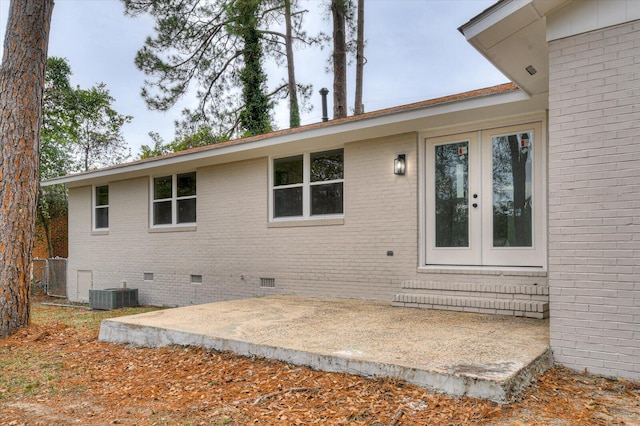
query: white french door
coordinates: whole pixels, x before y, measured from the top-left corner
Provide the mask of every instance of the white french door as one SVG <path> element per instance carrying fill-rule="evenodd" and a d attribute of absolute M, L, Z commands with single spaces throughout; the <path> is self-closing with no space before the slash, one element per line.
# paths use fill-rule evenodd
<path fill-rule="evenodd" d="M 541 123 L 521 125 L 427 139 L 426 148 L 426 263 L 434 265 L 507 266 L 544 266 L 545 244 L 544 233 L 543 165 Z"/>

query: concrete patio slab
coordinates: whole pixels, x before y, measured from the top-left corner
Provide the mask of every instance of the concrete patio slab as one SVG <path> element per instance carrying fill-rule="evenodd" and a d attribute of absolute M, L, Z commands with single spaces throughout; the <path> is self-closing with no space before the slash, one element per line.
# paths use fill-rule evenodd
<path fill-rule="evenodd" d="M 260 356 L 326 371 L 351 373 L 371 377 L 392 377 L 427 388 L 454 395 L 463 395 L 488 399 L 499 402 L 509 401 L 538 374 L 552 365 L 552 357 L 549 348 L 549 323 L 544 320 L 455 312 L 392 307 L 389 303 L 357 300 L 309 298 L 293 296 L 275 296 L 220 302 L 158 311 L 102 321 L 99 337 L 101 341 L 153 347 L 168 345 L 201 346 L 220 351 L 230 351 L 247 356 Z"/>

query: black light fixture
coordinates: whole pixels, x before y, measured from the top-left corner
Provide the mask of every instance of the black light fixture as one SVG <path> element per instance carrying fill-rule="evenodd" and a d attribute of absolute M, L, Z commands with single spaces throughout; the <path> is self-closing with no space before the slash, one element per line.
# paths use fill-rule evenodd
<path fill-rule="evenodd" d="M 537 70 L 532 66 L 534 65 L 530 65 L 525 68 L 525 69 L 529 74 L 533 76 L 533 75 L 537 73 Z"/>
<path fill-rule="evenodd" d="M 399 154 L 395 160 L 394 161 L 394 174 L 397 175 L 405 175 L 406 169 L 406 158 L 405 154 Z"/>

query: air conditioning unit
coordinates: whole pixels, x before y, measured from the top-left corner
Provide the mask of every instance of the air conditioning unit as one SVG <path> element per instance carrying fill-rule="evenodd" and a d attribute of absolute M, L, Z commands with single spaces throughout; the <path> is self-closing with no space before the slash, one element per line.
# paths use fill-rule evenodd
<path fill-rule="evenodd" d="M 111 288 L 100 290 L 89 289 L 89 304 L 91 309 L 98 310 L 108 310 L 126 307 L 134 307 L 138 306 L 138 289 L 130 288 Z"/>

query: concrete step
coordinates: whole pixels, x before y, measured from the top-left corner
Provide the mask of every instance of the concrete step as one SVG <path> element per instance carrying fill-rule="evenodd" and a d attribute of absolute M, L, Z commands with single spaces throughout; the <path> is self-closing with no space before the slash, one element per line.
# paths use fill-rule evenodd
<path fill-rule="evenodd" d="M 403 280 L 401 284 L 402 289 L 412 290 L 412 292 L 431 291 L 461 292 L 474 293 L 489 293 L 519 295 L 529 295 L 548 296 L 549 292 L 547 284 L 521 284 L 489 283 L 458 282 L 440 281 Z"/>
<path fill-rule="evenodd" d="M 503 315 L 528 317 L 542 319 L 548 317 L 549 311 L 549 301 L 541 300 L 500 299 L 489 298 L 447 295 L 400 293 L 395 295 L 392 304 L 393 306 L 429 309 L 451 310 L 456 311 Z"/>

